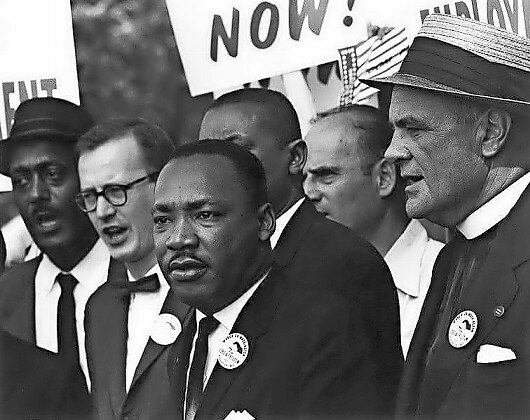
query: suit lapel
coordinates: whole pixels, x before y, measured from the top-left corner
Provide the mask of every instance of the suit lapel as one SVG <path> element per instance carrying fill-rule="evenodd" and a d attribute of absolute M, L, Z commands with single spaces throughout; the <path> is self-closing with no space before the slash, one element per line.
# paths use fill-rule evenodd
<path fill-rule="evenodd" d="M 145 374 L 147 370 L 158 358 L 168 346 L 158 344 L 150 338 L 149 339 L 136 369 L 130 388 L 131 391 L 140 378 Z M 189 307 L 178 300 L 170 288 L 168 292 L 160 313 L 170 313 L 176 316 L 179 320 L 182 323 L 189 311 Z"/>
<path fill-rule="evenodd" d="M 455 313 L 465 310 L 472 310 L 478 316 L 478 326 L 476 334 L 468 345 L 460 349 L 453 349 L 450 345 L 447 338 L 447 329 L 441 331 L 439 354 L 451 355 L 449 364 L 446 358 L 433 356 L 424 384 L 425 393 L 421 398 L 425 405 L 432 407 L 436 410 L 442 403 L 465 362 L 476 355 L 477 351 L 497 325 L 502 322 L 502 318 L 498 318 L 493 315 L 494 308 L 502 305 L 507 313 L 515 298 L 519 287 L 515 272 L 516 267 L 529 258 L 530 240 L 527 235 L 530 228 L 525 216 L 529 210 L 528 189 L 513 210 L 513 214 L 502 221 L 498 228 L 497 237 L 493 240 L 492 247 L 478 274 L 462 291 Z M 446 320 L 442 325 L 448 325 Z M 448 319 L 449 324 L 453 319 Z"/>
<path fill-rule="evenodd" d="M 3 323 L 3 327 L 6 331 L 24 341 L 34 344 L 36 343 L 35 322 L 35 274 L 42 259 L 42 255 L 28 262 L 17 267 L 12 268 L 11 270 L 17 270 L 16 276 L 20 277 L 10 293 L 10 297 L 8 313 Z"/>
<path fill-rule="evenodd" d="M 281 267 L 285 267 L 291 263 L 296 252 L 307 231 L 309 231 L 316 217 L 320 217 L 316 211 L 312 203 L 305 197 L 304 201 L 294 214 L 286 226 L 279 239 L 277 245 L 274 249 L 274 255 L 276 266 Z"/>
<path fill-rule="evenodd" d="M 196 331 L 196 317 L 195 310 L 190 309 L 183 322 L 183 329 L 176 342 L 171 347 L 169 352 L 167 366 L 169 377 L 171 394 L 175 396 L 176 412 L 180 413 L 179 418 L 182 417 L 184 405 L 184 398 L 186 386 L 186 379 L 193 339 Z"/>
<path fill-rule="evenodd" d="M 231 332 L 237 332 L 243 334 L 249 342 L 249 353 L 247 361 L 252 358 L 254 350 L 259 344 L 260 338 L 266 334 L 270 326 L 273 317 L 282 295 L 280 289 L 282 282 L 280 278 L 271 272 L 247 303 L 240 314 Z M 235 369 L 225 369 L 217 362 L 206 386 L 202 402 L 197 412 L 197 418 L 201 418 L 213 413 L 230 387 L 241 373 L 244 372 L 246 363 Z"/>
<path fill-rule="evenodd" d="M 106 299 L 101 302 L 101 311 L 105 313 L 104 317 L 99 319 L 99 327 L 97 331 L 101 332 L 101 336 L 95 336 L 93 347 L 98 346 L 98 343 L 105 343 L 105 347 L 99 351 L 95 351 L 93 359 L 96 366 L 104 366 L 96 371 L 101 372 L 107 372 L 108 389 L 112 406 L 115 416 L 119 416 L 126 395 L 125 380 L 125 371 L 127 343 L 129 296 L 122 293 L 112 284 L 122 282 L 127 279 L 126 267 L 122 264 L 111 259 L 107 284 L 103 286 Z M 91 339 L 91 331 L 87 328 L 87 340 Z"/>

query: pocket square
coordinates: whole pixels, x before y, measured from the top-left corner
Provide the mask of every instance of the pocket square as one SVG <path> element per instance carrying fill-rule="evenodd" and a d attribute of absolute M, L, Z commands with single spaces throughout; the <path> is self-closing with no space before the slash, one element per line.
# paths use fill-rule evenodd
<path fill-rule="evenodd" d="M 516 356 L 513 350 L 510 349 L 488 344 L 485 344 L 480 346 L 478 353 L 477 352 L 476 362 L 484 364 L 491 363 L 495 363 L 512 360 L 516 360 Z"/>
<path fill-rule="evenodd" d="M 225 420 L 251 420 L 256 419 L 251 415 L 245 410 L 241 411 L 237 411 L 233 410 L 225 417 Z"/>

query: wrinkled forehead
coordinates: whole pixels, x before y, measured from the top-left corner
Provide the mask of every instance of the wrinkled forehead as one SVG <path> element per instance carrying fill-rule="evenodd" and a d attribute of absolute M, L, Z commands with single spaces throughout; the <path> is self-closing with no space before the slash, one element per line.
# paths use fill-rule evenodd
<path fill-rule="evenodd" d="M 9 148 L 9 166 L 11 172 L 18 169 L 30 169 L 49 164 L 57 164 L 74 167 L 76 162 L 76 159 L 73 146 L 71 143 L 64 141 L 59 141 L 51 139 L 25 139 L 17 141 L 17 144 Z"/>
<path fill-rule="evenodd" d="M 207 200 L 211 202 L 227 202 L 235 204 L 246 203 L 249 195 L 244 182 L 232 163 L 228 158 L 216 155 L 191 155 L 193 156 L 178 157 L 169 162 L 161 172 L 156 183 L 155 194 L 155 203 L 162 203 L 182 206 L 199 200 Z"/>

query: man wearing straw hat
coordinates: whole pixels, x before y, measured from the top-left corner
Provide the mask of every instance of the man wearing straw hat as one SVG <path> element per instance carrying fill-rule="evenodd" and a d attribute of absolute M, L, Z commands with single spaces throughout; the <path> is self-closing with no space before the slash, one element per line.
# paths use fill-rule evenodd
<path fill-rule="evenodd" d="M 398 400 L 398 413 L 407 415 L 467 418 L 504 415 L 522 416 L 530 412 L 530 214 L 530 146 L 527 139 L 530 127 L 530 41 L 485 24 L 457 17 L 433 15 L 426 18 L 398 73 L 385 79 L 370 79 L 367 83 L 378 88 L 393 87 L 389 118 L 395 129 L 394 136 L 384 156 L 398 165 L 406 186 L 406 211 L 413 218 L 425 218 L 455 230 L 456 236 L 440 254 L 433 272 L 432 288 L 427 297 L 411 346 Z"/>

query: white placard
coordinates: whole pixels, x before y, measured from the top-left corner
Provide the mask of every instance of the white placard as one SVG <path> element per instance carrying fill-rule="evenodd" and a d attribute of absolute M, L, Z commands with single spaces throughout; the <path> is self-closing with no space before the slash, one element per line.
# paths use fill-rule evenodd
<path fill-rule="evenodd" d="M 267 1 L 247 0 L 166 0 L 171 21 L 191 94 L 195 95 L 224 89 L 261 79 L 336 60 L 338 48 L 352 45 L 366 38 L 366 21 L 358 12 L 358 3 L 354 0 L 273 0 Z"/>
<path fill-rule="evenodd" d="M 54 96 L 69 100 L 79 104 L 79 94 L 72 23 L 70 0 L 0 0 L 0 95 L 0 137 L 3 139 L 7 137 L 11 127 L 14 112 L 22 100 L 34 97 Z"/>

